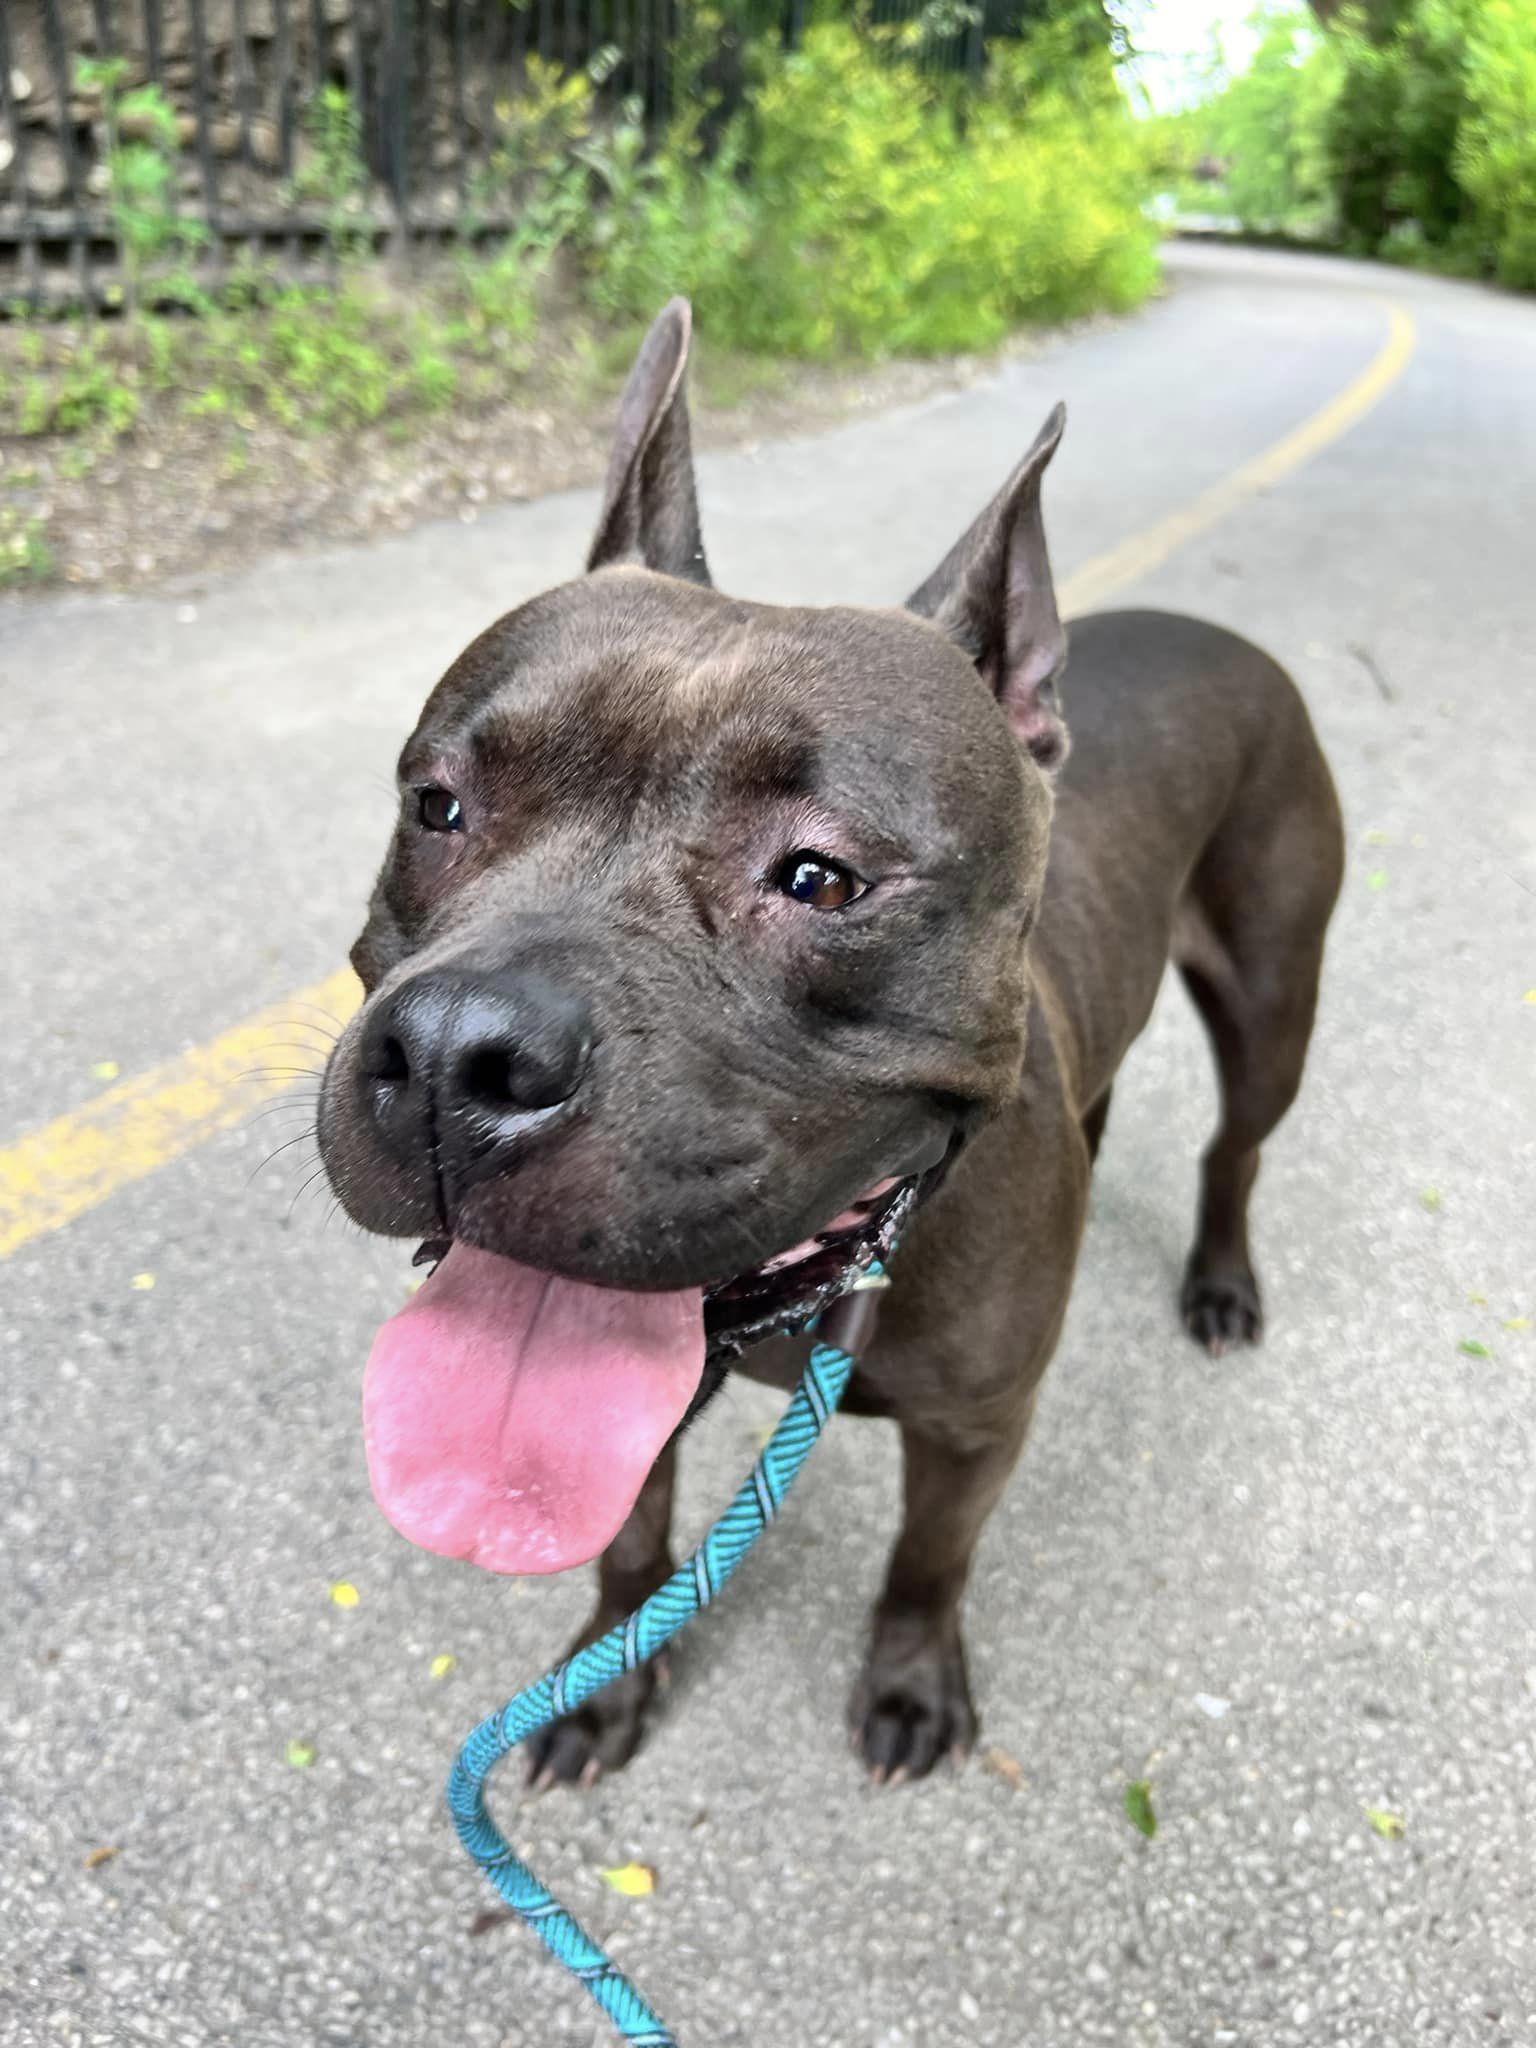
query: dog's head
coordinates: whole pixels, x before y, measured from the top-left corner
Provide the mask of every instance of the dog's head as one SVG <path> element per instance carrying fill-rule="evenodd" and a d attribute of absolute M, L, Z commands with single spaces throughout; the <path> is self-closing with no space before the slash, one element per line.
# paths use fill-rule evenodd
<path fill-rule="evenodd" d="M 700 535 L 684 391 L 689 308 L 676 300 L 652 327 L 629 380 L 588 573 L 503 617 L 461 655 L 434 690 L 399 760 L 400 816 L 353 958 L 368 998 L 333 1052 L 321 1096 L 321 1153 L 342 1205 L 363 1227 L 448 1247 L 437 1272 L 374 1347 L 367 1410 L 371 1471 L 385 1512 L 414 1540 L 505 1570 L 560 1569 L 603 1548 L 706 1377 L 705 1364 L 809 1313 L 888 1240 L 966 1131 L 1009 1099 L 1020 1081 L 1027 1011 L 1026 943 L 1042 890 L 1054 768 L 1066 747 L 1054 690 L 1065 652 L 1040 522 L 1040 480 L 1062 430 L 1059 407 L 1002 491 L 902 610 L 789 609 L 739 602 L 711 588 Z"/>

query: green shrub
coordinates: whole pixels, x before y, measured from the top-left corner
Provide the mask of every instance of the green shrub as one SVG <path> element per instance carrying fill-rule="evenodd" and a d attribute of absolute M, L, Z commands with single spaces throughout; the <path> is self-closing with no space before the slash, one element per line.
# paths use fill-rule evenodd
<path fill-rule="evenodd" d="M 71 434 L 99 428 L 108 438 L 127 433 L 138 418 L 139 400 L 131 368 L 117 365 L 93 348 L 83 347 L 51 368 L 34 371 L 15 383 L 11 413 L 11 430 L 28 437 L 57 433 Z M 0 427 L 5 426 L 4 408 L 0 406 Z"/>
<path fill-rule="evenodd" d="M 46 580 L 53 571 L 53 557 L 46 540 L 42 519 L 7 505 L 0 505 L 0 589 Z"/>
<path fill-rule="evenodd" d="M 1484 0 L 1469 22 L 1466 78 L 1468 110 L 1456 137 L 1455 170 L 1475 209 L 1475 228 L 1488 264 L 1505 285 L 1536 289 L 1536 0 Z"/>
<path fill-rule="evenodd" d="M 1328 132 L 1344 79 L 1335 43 L 1322 37 L 1310 12 L 1303 6 L 1287 4 L 1257 18 L 1261 36 L 1248 69 L 1178 124 L 1197 155 L 1213 157 L 1227 166 L 1221 201 L 1246 227 L 1259 230 L 1325 231 L 1333 224 L 1334 206 L 1329 180 Z M 1208 196 L 1196 203 L 1210 206 Z"/>
<path fill-rule="evenodd" d="M 1345 245 L 1397 261 L 1462 275 L 1494 275 L 1510 285 L 1536 289 L 1536 0 L 1386 0 L 1344 7 L 1320 34 L 1306 12 L 1289 0 L 1259 17 L 1263 32 L 1251 69 L 1187 116 L 1167 125 L 1163 154 L 1183 169 L 1194 139 L 1230 162 L 1224 200 L 1249 226 L 1320 227 Z"/>
<path fill-rule="evenodd" d="M 677 289 L 690 293 L 705 331 L 725 345 L 792 355 L 923 353 L 991 346 L 1020 320 L 1136 303 L 1155 279 L 1154 238 L 1141 209 L 1148 179 L 1144 146 L 1104 51 L 1080 59 L 1064 84 L 1059 55 L 1045 38 L 998 50 L 984 85 L 961 98 L 951 84 L 880 56 L 849 26 L 813 28 L 798 51 L 769 63 L 715 155 L 706 159 L 688 134 L 648 162 L 620 155 L 607 173 L 606 233 L 588 252 L 592 294 L 609 314 L 637 316 Z"/>
<path fill-rule="evenodd" d="M 82 60 L 77 69 L 78 84 L 99 92 L 108 141 L 104 160 L 109 208 L 123 264 L 129 311 L 137 309 L 149 267 L 159 261 L 184 268 L 192 250 L 208 237 L 203 223 L 181 215 L 175 190 L 178 126 L 174 108 L 160 87 L 151 83 L 123 93 L 128 68 L 124 59 Z M 198 293 L 190 279 L 180 278 L 172 283 L 176 295 L 191 301 Z"/>

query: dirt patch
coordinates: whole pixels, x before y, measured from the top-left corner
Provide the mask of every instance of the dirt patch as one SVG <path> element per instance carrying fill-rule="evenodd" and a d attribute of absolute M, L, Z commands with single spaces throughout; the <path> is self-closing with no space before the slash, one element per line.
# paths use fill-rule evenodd
<path fill-rule="evenodd" d="M 615 397 L 624 372 L 619 349 L 595 347 L 589 333 L 543 333 L 539 363 L 504 401 L 484 398 L 428 418 L 386 419 L 352 432 L 312 432 L 253 414 L 197 412 L 188 391 L 144 390 L 131 428 L 0 434 L 0 585 L 11 591 L 54 583 L 130 590 L 235 569 L 273 551 L 370 538 L 450 515 L 471 523 L 484 507 L 599 481 L 604 471 Z M 1038 352 L 1054 335 L 1038 330 L 993 354 L 842 368 L 721 358 L 701 348 L 691 390 L 696 444 L 709 449 L 790 437 L 982 381 L 1007 360 Z M 0 328 L 0 383 L 22 372 L 23 333 Z"/>

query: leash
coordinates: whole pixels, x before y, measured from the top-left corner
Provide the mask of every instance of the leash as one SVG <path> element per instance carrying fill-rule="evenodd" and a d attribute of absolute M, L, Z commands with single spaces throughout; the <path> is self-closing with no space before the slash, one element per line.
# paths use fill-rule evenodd
<path fill-rule="evenodd" d="M 604 2010 L 624 2039 L 639 2048 L 677 2048 L 676 2040 L 625 1976 L 516 1855 L 487 1812 L 484 1789 L 491 1770 L 510 1750 L 658 1652 L 718 1593 L 762 1534 L 841 1400 L 860 1350 L 868 1340 L 874 1321 L 874 1291 L 889 1283 L 878 1261 L 812 1327 L 825 1323 L 800 1384 L 749 1477 L 690 1558 L 629 1617 L 519 1694 L 475 1729 L 460 1749 L 445 1792 L 460 1841 L 505 1901 Z"/>

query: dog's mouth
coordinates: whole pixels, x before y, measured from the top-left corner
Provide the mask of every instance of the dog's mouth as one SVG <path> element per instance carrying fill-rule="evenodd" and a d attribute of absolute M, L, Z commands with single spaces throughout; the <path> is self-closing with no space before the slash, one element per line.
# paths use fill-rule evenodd
<path fill-rule="evenodd" d="M 655 1460 L 698 1403 L 706 1376 L 764 1337 L 798 1330 L 890 1253 L 906 1217 L 943 1171 L 942 1166 L 900 1180 L 882 1179 L 815 1235 L 718 1285 L 659 1292 L 626 1291 L 563 1278 L 453 1239 L 429 1242 L 417 1255 L 435 1268 L 414 1298 L 379 1330 L 365 1375 L 363 1424 L 375 1499 L 395 1528 L 420 1547 L 510 1574 L 562 1571 L 593 1558 L 619 1533 Z"/>
<path fill-rule="evenodd" d="M 891 1252 L 902 1227 L 924 1190 L 928 1175 L 915 1174 L 903 1179 L 882 1179 L 822 1231 L 731 1280 L 706 1291 L 704 1304 L 708 1362 L 724 1364 L 763 1338 L 798 1331 Z"/>

